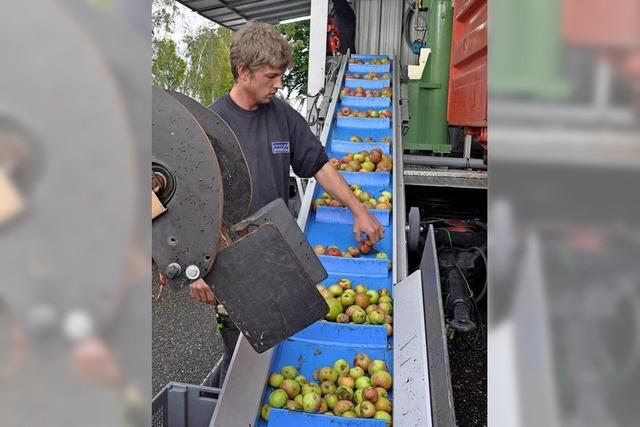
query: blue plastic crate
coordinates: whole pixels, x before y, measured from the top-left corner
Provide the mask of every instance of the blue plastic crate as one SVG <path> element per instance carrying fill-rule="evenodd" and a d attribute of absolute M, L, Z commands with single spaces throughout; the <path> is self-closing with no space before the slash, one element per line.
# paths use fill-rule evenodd
<path fill-rule="evenodd" d="M 267 427 L 289 427 L 293 426 L 316 427 L 324 427 L 328 426 L 343 427 L 385 427 L 386 423 L 382 420 L 358 418 L 348 418 L 336 416 L 329 416 L 318 414 L 310 414 L 302 412 L 296 412 L 279 409 L 272 409 L 270 412 L 270 417 Z"/>
<path fill-rule="evenodd" d="M 391 68 L 391 64 L 361 64 L 350 63 L 348 66 L 348 72 L 355 73 L 360 73 L 358 74 L 373 72 L 377 73 L 381 73 L 390 72 Z"/>
<path fill-rule="evenodd" d="M 388 55 L 376 54 L 353 54 L 352 53 L 351 58 L 367 60 L 374 59 L 380 59 L 385 58 L 390 60 L 390 58 Z"/>
<path fill-rule="evenodd" d="M 348 96 L 344 96 L 341 100 L 341 104 L 345 106 L 352 107 L 384 108 L 389 108 L 391 105 L 391 98 L 385 97 L 368 97 Z"/>
<path fill-rule="evenodd" d="M 374 258 L 367 258 L 363 257 L 353 258 L 338 257 L 332 256 L 318 255 L 319 258 L 322 264 L 328 273 L 335 274 L 349 274 L 370 277 L 384 277 L 388 275 L 389 265 L 387 261 Z"/>
<path fill-rule="evenodd" d="M 386 144 L 388 142 L 382 142 L 383 137 L 390 138 L 389 141 L 393 141 L 393 134 L 391 129 L 366 129 L 358 130 L 333 127 L 329 136 L 329 141 L 336 140 L 348 141 L 353 136 L 360 136 L 363 140 L 370 136 L 375 141 Z"/>
<path fill-rule="evenodd" d="M 329 322 L 327 321 L 318 321 L 297 333 L 292 338 L 299 341 L 322 342 L 356 346 L 365 352 L 370 348 L 388 348 L 388 339 L 385 325 L 371 325 Z"/>
<path fill-rule="evenodd" d="M 353 367 L 353 359 L 359 353 L 365 352 L 373 359 L 384 360 L 390 373 L 393 375 L 393 360 L 392 349 L 385 347 L 372 347 L 364 348 L 356 343 L 332 343 L 302 339 L 297 339 L 293 336 L 275 347 L 269 372 L 279 372 L 285 365 L 291 365 L 297 368 L 300 374 L 309 379 L 313 379 L 313 371 L 324 366 L 332 366 L 335 361 L 341 358 L 346 359 Z M 378 426 L 377 420 L 336 417 L 319 415 L 309 418 L 308 414 L 294 411 L 271 409 L 268 423 L 261 419 L 257 413 L 255 427 L 288 426 L 314 426 L 337 425 L 330 424 L 331 420 L 339 419 L 347 421 L 351 424 L 336 424 L 354 426 L 356 422 L 358 426 Z M 266 403 L 273 388 L 267 384 L 263 393 L 262 404 Z M 393 401 L 391 392 L 389 398 Z M 281 411 L 282 414 L 274 415 Z"/>
<path fill-rule="evenodd" d="M 354 88 L 361 87 L 365 89 L 379 90 L 391 86 L 391 81 L 388 79 L 379 79 L 375 80 L 371 79 L 365 79 L 345 78 L 345 86 L 350 88 Z"/>
<path fill-rule="evenodd" d="M 391 122 L 390 118 L 365 118 L 343 117 L 339 116 L 337 119 L 337 127 L 356 129 L 386 129 L 390 128 Z"/>
<path fill-rule="evenodd" d="M 352 212 L 347 208 L 343 208 L 322 206 L 318 206 L 316 212 L 315 217 L 316 221 L 323 223 L 344 224 L 353 224 L 354 220 Z M 380 221 L 383 226 L 390 226 L 390 212 L 386 210 L 371 209 L 369 212 Z"/>
<path fill-rule="evenodd" d="M 332 140 L 330 143 L 329 150 L 334 153 L 341 153 L 358 152 L 362 150 L 370 151 L 376 148 L 380 149 L 385 154 L 391 154 L 391 144 L 382 142 L 354 142 L 342 140 Z"/>
<path fill-rule="evenodd" d="M 339 171 L 348 184 L 375 185 L 388 185 L 391 181 L 391 172 L 371 172 L 367 173 L 355 172 L 351 172 Z"/>
<path fill-rule="evenodd" d="M 390 291 L 391 295 L 393 295 L 392 280 L 390 274 L 385 277 L 362 277 L 347 275 L 335 275 L 331 274 L 324 281 L 320 282 L 327 287 L 340 281 L 341 279 L 346 278 L 352 280 L 352 287 L 354 287 L 358 284 L 364 284 L 369 289 L 379 290 L 384 288 Z"/>
<path fill-rule="evenodd" d="M 305 234 L 312 247 L 319 244 L 327 247 L 333 245 L 343 250 L 347 249 L 350 246 L 358 246 L 358 242 L 356 242 L 351 225 L 322 223 L 313 221 L 309 221 L 305 230 Z M 374 249 L 378 251 L 387 253 L 391 257 L 393 246 L 393 232 L 391 227 L 384 227 L 384 238 L 375 244 Z M 355 258 L 342 258 L 347 261 L 370 260 L 375 256 L 370 254 Z M 340 257 L 323 256 L 323 258 L 338 258 Z"/>

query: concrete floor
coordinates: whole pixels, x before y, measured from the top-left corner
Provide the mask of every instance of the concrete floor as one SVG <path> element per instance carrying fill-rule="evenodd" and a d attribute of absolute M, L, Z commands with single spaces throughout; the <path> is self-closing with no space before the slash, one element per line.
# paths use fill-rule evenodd
<path fill-rule="evenodd" d="M 212 369 L 222 354 L 222 341 L 215 328 L 215 319 L 213 307 L 192 300 L 187 289 L 176 292 L 165 288 L 163 296 L 160 300 L 154 299 L 159 285 L 157 270 L 154 265 L 153 272 L 153 292 L 154 298 L 152 306 L 153 326 L 152 348 L 153 370 L 152 387 L 154 396 L 167 382 L 174 381 L 196 384 L 200 384 Z"/>

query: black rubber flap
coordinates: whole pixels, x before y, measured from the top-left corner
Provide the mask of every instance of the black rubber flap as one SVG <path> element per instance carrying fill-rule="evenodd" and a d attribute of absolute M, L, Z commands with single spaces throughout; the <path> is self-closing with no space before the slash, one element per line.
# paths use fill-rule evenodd
<path fill-rule="evenodd" d="M 259 354 L 265 351 L 325 316 L 328 310 L 328 306 L 302 264 L 274 224 L 263 224 L 219 253 L 215 264 L 205 281 L 212 286 L 213 292 L 247 340 Z"/>
<path fill-rule="evenodd" d="M 232 231 L 239 233 L 245 233 L 258 226 L 267 223 L 272 223 L 276 226 L 287 242 L 299 261 L 303 264 L 304 268 L 312 281 L 316 284 L 327 278 L 328 274 L 319 259 L 306 239 L 304 234 L 282 199 L 276 199 L 254 213 L 254 214 L 232 227 Z"/>

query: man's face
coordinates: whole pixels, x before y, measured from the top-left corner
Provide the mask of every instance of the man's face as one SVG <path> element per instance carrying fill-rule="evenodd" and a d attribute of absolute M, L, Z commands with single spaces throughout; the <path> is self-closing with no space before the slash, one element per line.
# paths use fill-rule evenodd
<path fill-rule="evenodd" d="M 265 66 L 252 73 L 244 67 L 240 67 L 239 72 L 239 77 L 238 82 L 251 98 L 258 104 L 265 104 L 270 102 L 278 90 L 282 89 L 282 77 L 287 68 L 274 68 L 269 66 Z"/>

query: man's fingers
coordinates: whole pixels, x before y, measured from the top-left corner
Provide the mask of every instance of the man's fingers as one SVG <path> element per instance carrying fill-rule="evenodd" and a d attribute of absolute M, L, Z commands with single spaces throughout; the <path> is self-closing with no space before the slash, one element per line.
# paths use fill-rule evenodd
<path fill-rule="evenodd" d="M 207 298 L 207 302 L 210 304 L 215 304 L 215 297 L 213 293 L 209 287 L 207 287 L 206 294 Z"/>

